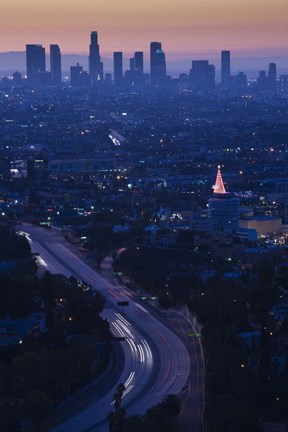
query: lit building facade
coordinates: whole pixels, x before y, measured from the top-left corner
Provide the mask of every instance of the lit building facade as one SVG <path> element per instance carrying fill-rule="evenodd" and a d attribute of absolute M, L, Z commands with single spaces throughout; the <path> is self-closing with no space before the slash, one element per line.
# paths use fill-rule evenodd
<path fill-rule="evenodd" d="M 230 231 L 234 231 L 238 229 L 239 225 L 239 200 L 230 193 L 226 191 L 223 181 L 220 166 L 218 166 L 218 170 L 212 198 L 209 199 L 208 204 L 208 212 L 211 225 L 211 231 L 216 234 L 225 232 Z"/>

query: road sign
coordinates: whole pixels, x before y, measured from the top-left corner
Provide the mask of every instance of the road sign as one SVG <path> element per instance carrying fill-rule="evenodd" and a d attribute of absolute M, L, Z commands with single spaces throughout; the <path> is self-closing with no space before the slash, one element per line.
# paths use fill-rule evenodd
<path fill-rule="evenodd" d="M 128 306 L 129 304 L 129 302 L 127 301 L 118 301 L 117 305 L 118 303 L 118 306 L 125 307 L 123 306 Z"/>

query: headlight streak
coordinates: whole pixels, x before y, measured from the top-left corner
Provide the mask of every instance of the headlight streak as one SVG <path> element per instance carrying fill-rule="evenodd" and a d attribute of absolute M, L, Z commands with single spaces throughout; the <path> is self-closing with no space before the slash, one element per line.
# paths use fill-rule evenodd
<path fill-rule="evenodd" d="M 140 362 L 142 363 L 146 362 L 145 361 L 144 351 L 143 348 L 141 344 L 137 344 L 138 349 L 140 354 Z"/>
<path fill-rule="evenodd" d="M 132 333 L 128 327 L 120 320 L 117 320 L 118 325 L 133 339 L 134 339 L 134 337 Z"/>
<path fill-rule="evenodd" d="M 116 322 L 112 322 L 112 324 L 116 329 L 121 336 L 124 337 L 126 336 L 124 332 L 123 331 Z"/>
<path fill-rule="evenodd" d="M 123 394 L 122 398 L 130 392 L 134 386 L 135 385 L 130 385 L 135 375 L 135 371 L 131 372 L 129 376 L 124 384 L 124 385 L 126 389 Z M 111 403 L 112 406 L 115 402 L 115 400 L 114 399 Z"/>
<path fill-rule="evenodd" d="M 116 316 L 121 320 L 125 323 L 124 324 L 131 326 L 131 325 L 120 313 L 116 313 Z"/>
<path fill-rule="evenodd" d="M 134 377 L 135 373 L 136 372 L 131 372 L 128 378 L 125 383 L 124 382 L 125 387 L 129 386 Z"/>
<path fill-rule="evenodd" d="M 146 340 L 141 340 L 142 343 L 144 347 L 147 357 L 148 360 L 152 360 L 153 356 L 152 357 L 152 352 L 149 345 L 148 344 Z"/>
<path fill-rule="evenodd" d="M 132 352 L 135 354 L 137 354 L 138 353 L 137 348 L 133 340 L 128 338 L 126 340 L 128 343 L 130 347 Z"/>
<path fill-rule="evenodd" d="M 136 344 L 133 339 L 135 339 L 130 329 L 132 325 L 120 314 L 116 312 L 116 316 L 120 319 L 118 319 L 112 323 L 116 330 L 117 330 L 121 337 L 125 337 L 128 344 L 134 356 L 135 355 L 139 354 L 140 363 L 147 363 L 151 364 L 153 360 L 152 352 L 150 347 L 148 343 L 145 339 L 142 339 L 141 342 Z"/>
<path fill-rule="evenodd" d="M 30 244 L 31 242 L 32 244 L 32 238 L 31 240 L 30 234 L 27 233 L 23 231 L 18 231 L 17 233 L 22 236 L 26 237 L 26 238 Z"/>
<path fill-rule="evenodd" d="M 130 385 L 132 386 L 127 387 L 125 391 L 123 392 L 122 399 L 134 388 L 134 385 Z M 114 405 L 115 401 L 114 399 L 111 403 L 111 405 Z"/>
<path fill-rule="evenodd" d="M 133 389 L 134 385 L 132 385 L 128 387 L 124 392 L 122 397 L 124 397 Z"/>
<path fill-rule="evenodd" d="M 44 260 L 44 259 L 39 256 L 37 258 L 37 262 L 41 265 L 45 267 L 48 267 L 48 265 Z"/>

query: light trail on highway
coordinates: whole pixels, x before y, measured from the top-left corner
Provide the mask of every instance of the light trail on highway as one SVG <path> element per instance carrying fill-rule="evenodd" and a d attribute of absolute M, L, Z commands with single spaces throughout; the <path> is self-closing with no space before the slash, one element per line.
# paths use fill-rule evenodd
<path fill-rule="evenodd" d="M 85 281 L 106 298 L 106 306 L 101 316 L 110 322 L 110 329 L 115 336 L 123 338 L 121 344 L 125 357 L 124 366 L 119 378 L 119 382 L 126 383 L 126 390 L 123 396 L 122 405 L 128 416 L 136 414 L 144 414 L 147 409 L 163 400 L 167 394 L 181 395 L 189 379 L 191 362 L 189 354 L 183 342 L 160 320 L 147 310 L 144 306 L 139 304 L 136 299 L 127 288 L 117 283 L 112 283 L 94 270 L 77 256 L 57 231 L 44 229 L 23 223 L 22 231 L 29 236 L 32 251 L 38 254 L 46 265 L 45 269 L 53 273 L 61 273 L 68 277 L 72 276 Z M 97 400 L 93 400 L 91 404 L 64 422 L 53 428 L 53 432 L 107 432 L 107 415 L 113 408 L 111 404 L 116 389 L 112 387 L 106 395 Z M 129 301 L 129 306 L 125 308 L 125 316 L 121 314 L 118 305 L 118 301 Z"/>

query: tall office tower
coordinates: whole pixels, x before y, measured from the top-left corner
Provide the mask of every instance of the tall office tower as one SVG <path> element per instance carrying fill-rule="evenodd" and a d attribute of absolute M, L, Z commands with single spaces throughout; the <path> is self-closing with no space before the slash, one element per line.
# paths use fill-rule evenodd
<path fill-rule="evenodd" d="M 257 79 L 257 84 L 258 88 L 260 91 L 264 91 L 268 90 L 269 86 L 269 82 L 268 78 L 266 74 L 266 71 L 261 70 L 260 72 L 259 70 L 259 75 Z"/>
<path fill-rule="evenodd" d="M 74 87 L 81 87 L 81 76 L 83 72 L 83 67 L 79 65 L 79 63 L 78 62 L 76 66 L 71 66 L 70 69 L 70 78 L 71 86 Z"/>
<path fill-rule="evenodd" d="M 247 86 L 247 75 L 243 72 L 239 72 L 235 77 L 235 86 L 239 88 L 246 88 Z"/>
<path fill-rule="evenodd" d="M 106 85 L 110 86 L 112 83 L 112 74 L 110 73 L 105 73 L 105 81 Z"/>
<path fill-rule="evenodd" d="M 135 72 L 140 75 L 143 75 L 144 71 L 144 56 L 143 52 L 135 52 L 134 55 L 133 60 L 134 58 L 133 64 Z"/>
<path fill-rule="evenodd" d="M 92 86 L 94 83 L 99 80 L 103 80 L 103 64 L 101 60 L 98 41 L 98 34 L 96 31 L 92 31 L 94 32 L 91 32 L 91 41 L 89 49 L 89 72 Z"/>
<path fill-rule="evenodd" d="M 196 60 L 192 62 L 192 68 L 190 71 L 190 75 L 192 86 L 195 90 L 213 90 L 215 87 L 215 66 L 209 64 L 208 60 Z"/>
<path fill-rule="evenodd" d="M 150 47 L 150 73 L 151 83 L 154 84 L 159 84 L 165 80 L 166 76 L 166 63 L 165 54 L 163 50 L 162 51 L 162 46 L 160 42 L 151 42 Z"/>
<path fill-rule="evenodd" d="M 22 77 L 21 73 L 20 73 L 17 71 L 13 73 L 13 85 L 17 86 L 21 86 L 22 82 Z"/>
<path fill-rule="evenodd" d="M 222 87 L 227 88 L 229 88 L 230 84 L 230 77 L 231 73 L 230 68 L 230 51 L 221 51 L 221 83 Z"/>
<path fill-rule="evenodd" d="M 151 82 L 154 80 L 155 74 L 157 67 L 157 54 L 156 56 L 157 51 L 162 50 L 162 46 L 160 42 L 151 42 L 150 47 L 150 72 Z"/>
<path fill-rule="evenodd" d="M 282 74 L 281 76 L 280 74 L 279 86 L 280 90 L 285 91 L 287 91 L 288 89 L 288 75 L 284 74 Z"/>
<path fill-rule="evenodd" d="M 59 47 L 57 44 L 53 44 L 51 45 L 50 46 L 50 68 L 52 79 L 52 83 L 55 85 L 60 85 L 61 83 L 61 52 Z"/>
<path fill-rule="evenodd" d="M 118 85 L 122 83 L 123 79 L 123 53 L 121 52 L 114 52 L 113 58 L 114 62 L 114 81 L 115 85 Z"/>
<path fill-rule="evenodd" d="M 268 81 L 269 89 L 273 91 L 277 90 L 276 89 L 276 80 L 277 78 L 276 65 L 275 63 L 271 63 L 269 64 L 268 77 Z"/>
<path fill-rule="evenodd" d="M 239 225 L 239 202 L 238 198 L 234 197 L 232 193 L 226 192 L 222 177 L 221 170 L 220 166 L 218 166 L 216 180 L 213 192 L 213 198 L 210 198 L 208 202 L 208 212 L 211 225 L 211 229 L 213 233 L 218 234 L 222 233 L 226 230 L 231 231 L 237 230 Z"/>
<path fill-rule="evenodd" d="M 45 61 L 45 48 L 40 45 L 29 44 L 27 45 L 26 46 L 26 56 L 27 78 L 29 82 L 33 83 L 35 76 L 36 75 L 40 73 L 44 73 L 46 64 Z"/>

